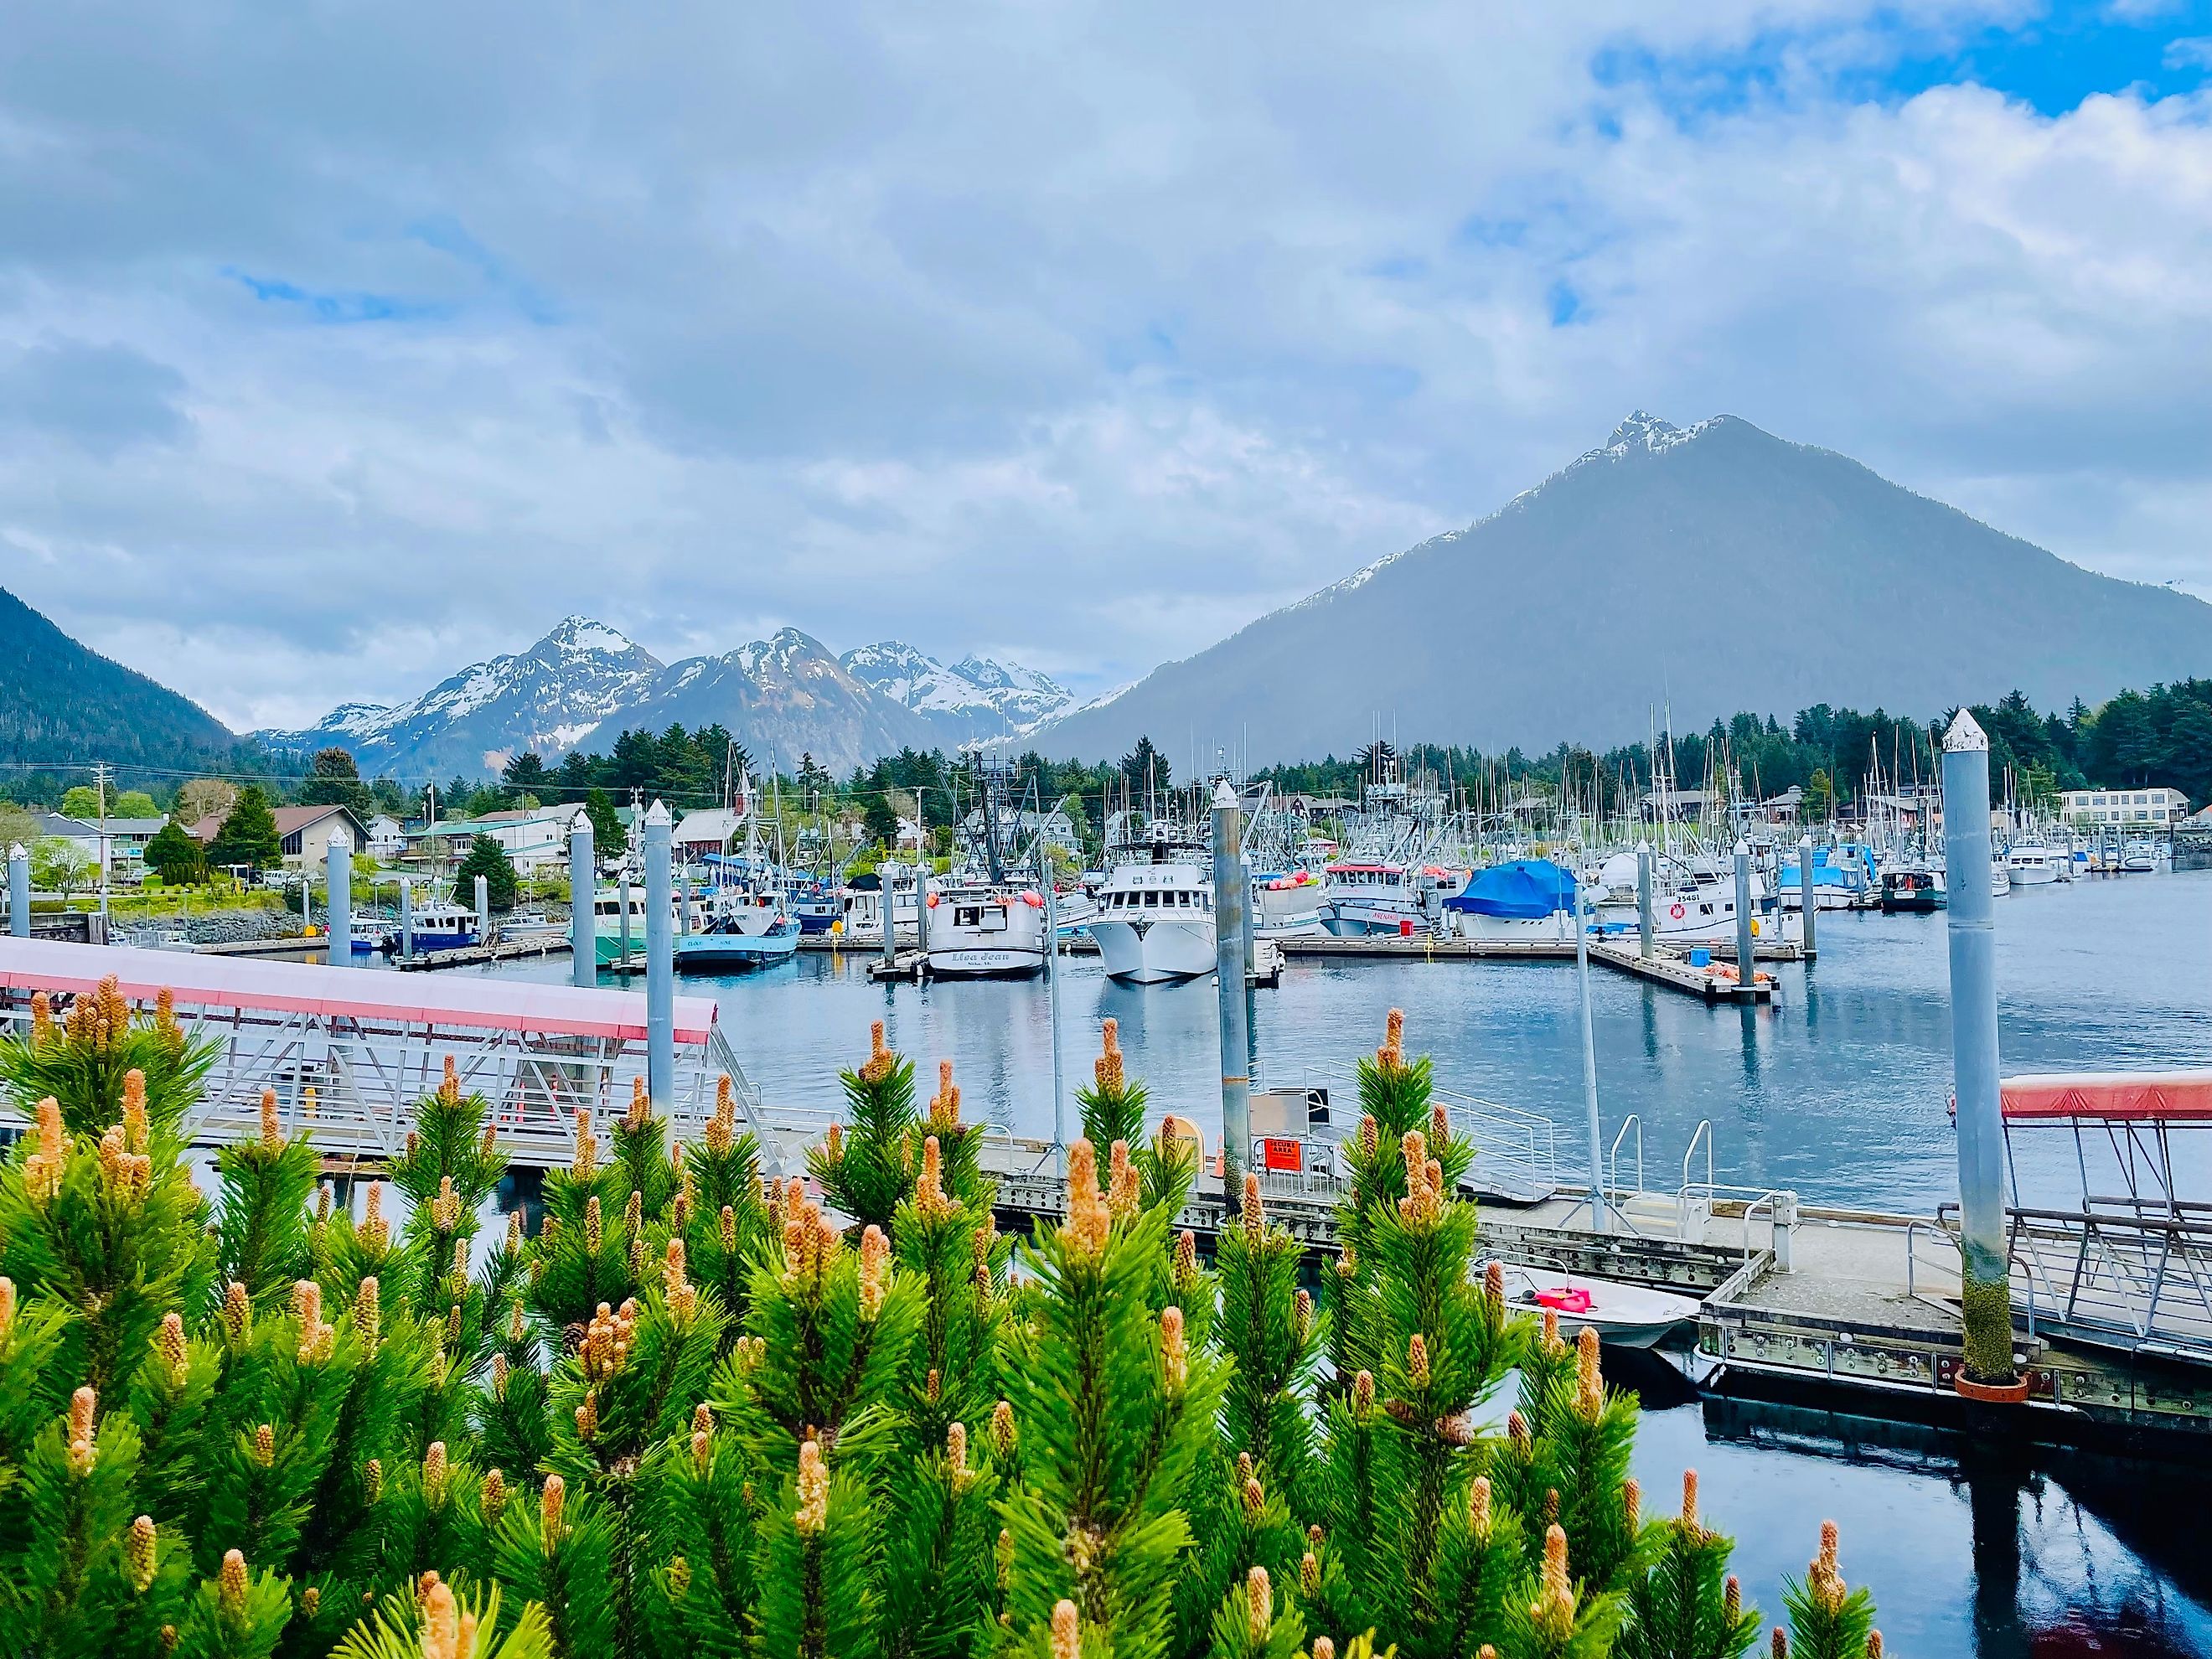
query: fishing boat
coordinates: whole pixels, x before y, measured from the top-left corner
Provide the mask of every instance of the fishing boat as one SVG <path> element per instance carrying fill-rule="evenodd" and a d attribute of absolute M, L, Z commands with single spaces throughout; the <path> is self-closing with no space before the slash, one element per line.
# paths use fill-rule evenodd
<path fill-rule="evenodd" d="M 1880 905 L 1882 914 L 1930 913 L 1948 908 L 1948 896 L 1943 869 L 1935 866 L 1918 864 L 1883 872 Z"/>
<path fill-rule="evenodd" d="M 1687 946 L 1733 945 L 1737 933 L 1736 889 L 1734 871 L 1680 864 L 1671 883 L 1655 886 L 1652 921 L 1655 943 Z M 1751 930 L 1755 939 L 1787 942 L 1802 938 L 1802 913 L 1785 912 L 1769 888 L 1765 873 L 1755 866 L 1749 873 Z M 1641 934 L 1640 898 L 1633 884 L 1621 891 L 1608 888 L 1595 896 L 1593 931 L 1604 938 Z"/>
<path fill-rule="evenodd" d="M 1495 940 L 1574 940 L 1577 880 L 1570 872 L 1546 860 L 1515 860 L 1487 868 L 1471 875 L 1463 890 L 1443 902 L 1449 926 L 1458 938 Z"/>
<path fill-rule="evenodd" d="M 1395 863 L 1353 860 L 1329 865 L 1326 869 L 1326 927 L 1336 937 L 1352 938 L 1375 934 L 1401 934 L 1425 923 L 1407 867 Z"/>
<path fill-rule="evenodd" d="M 1879 879 L 1870 849 L 1862 844 L 1852 842 L 1816 849 L 1813 877 L 1816 908 L 1825 911 L 1858 908 L 1866 896 L 1878 890 Z M 1784 860 L 1776 876 L 1776 887 L 1784 908 L 1795 910 L 1802 908 L 1802 869 L 1798 860 Z M 1634 879 L 1632 868 L 1627 878 Z"/>
<path fill-rule="evenodd" d="M 1142 984 L 1175 982 L 1212 973 L 1216 966 L 1216 933 L 1211 871 L 1200 867 L 1192 846 L 1174 842 L 1164 825 L 1155 826 L 1146 857 L 1125 861 L 1113 867 L 1099 896 L 1099 908 L 1089 925 L 1108 978 L 1121 982 Z"/>
<path fill-rule="evenodd" d="M 2002 857 L 2004 868 L 2008 877 L 2008 885 L 2021 887 L 2051 884 L 2061 879 L 2061 863 L 2071 863 L 2067 855 L 2038 840 L 2025 840 L 2013 842 Z"/>
<path fill-rule="evenodd" d="M 2159 848 L 2148 839 L 2135 839 L 2126 842 L 2123 850 L 2119 867 L 2124 873 L 2148 873 L 2155 871 L 2159 860 Z"/>
<path fill-rule="evenodd" d="M 703 930 L 680 934 L 674 945 L 674 965 L 678 973 L 714 975 L 748 971 L 793 958 L 801 935 L 800 923 L 786 911 L 780 895 L 769 891 L 743 895 L 721 894 L 710 908 Z"/>
<path fill-rule="evenodd" d="M 431 901 L 415 909 L 411 920 L 411 943 L 416 953 L 467 947 L 478 942 L 476 912 L 450 901 Z M 404 947 L 400 929 L 395 925 L 374 939 L 369 947 L 388 957 L 398 955 Z M 354 942 L 356 950 L 362 948 L 362 940 L 357 936 Z"/>
<path fill-rule="evenodd" d="M 1040 972 L 1045 962 L 1045 901 L 1036 890 L 985 880 L 947 878 L 927 896 L 927 971 L 933 978 L 1022 977 Z"/>
<path fill-rule="evenodd" d="M 1564 1335 L 1571 1338 L 1585 1328 L 1595 1329 L 1601 1345 L 1649 1349 L 1673 1332 L 1693 1325 L 1700 1315 L 1700 1305 L 1695 1299 L 1672 1293 L 1555 1269 L 1504 1263 L 1507 1302 L 1540 1313 L 1547 1308 L 1556 1313 Z"/>
<path fill-rule="evenodd" d="M 1325 937 L 1329 933 L 1326 884 L 1304 868 L 1254 876 L 1250 895 L 1255 937 L 1266 939 Z"/>
<path fill-rule="evenodd" d="M 2013 879 L 2008 870 L 2005 855 L 2001 850 L 1993 850 L 1990 866 L 1990 878 L 1992 897 L 2008 896 L 2012 890 Z"/>

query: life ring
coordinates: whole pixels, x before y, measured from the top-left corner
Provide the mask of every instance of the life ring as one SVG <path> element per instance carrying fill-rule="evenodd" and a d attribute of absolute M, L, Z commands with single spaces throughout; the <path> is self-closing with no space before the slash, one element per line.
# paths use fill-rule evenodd
<path fill-rule="evenodd" d="M 1680 901 L 1672 904 L 1669 913 L 1670 918 L 1676 921 L 1683 920 L 1686 913 L 1685 907 Z"/>

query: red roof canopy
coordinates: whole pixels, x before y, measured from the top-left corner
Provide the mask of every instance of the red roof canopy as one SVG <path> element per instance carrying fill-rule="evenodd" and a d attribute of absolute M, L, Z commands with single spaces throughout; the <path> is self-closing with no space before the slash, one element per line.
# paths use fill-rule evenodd
<path fill-rule="evenodd" d="M 432 1024 L 441 1027 L 642 1041 L 646 1038 L 646 998 L 639 993 L 482 977 L 448 971 L 409 973 L 0 937 L 0 988 L 86 992 L 112 975 L 125 998 L 149 1003 L 166 987 L 181 1007 L 313 1014 L 380 1022 Z M 674 1033 L 678 1044 L 704 1044 L 716 1018 L 717 1006 L 711 998 L 676 997 Z"/>
<path fill-rule="evenodd" d="M 2027 1075 L 2004 1079 L 2001 1085 L 2003 1116 L 2011 1122 L 2076 1119 L 2212 1123 L 2212 1069 L 2151 1073 L 2060 1073 Z"/>

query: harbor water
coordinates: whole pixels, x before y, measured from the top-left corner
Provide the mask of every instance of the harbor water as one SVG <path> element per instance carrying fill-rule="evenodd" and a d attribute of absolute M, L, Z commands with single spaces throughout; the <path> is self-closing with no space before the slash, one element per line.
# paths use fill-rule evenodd
<path fill-rule="evenodd" d="M 1734 1534 L 1746 1595 L 1778 1619 L 1784 1576 L 1802 1576 L 1822 1517 L 1840 1522 L 1846 1578 L 1874 1587 L 1890 1653 L 2003 1659 L 2045 1655 L 2212 1656 L 2212 1563 L 2197 1469 L 2025 1449 L 1996 1453 L 1926 1431 L 1797 1407 L 1700 1399 L 1662 1363 L 1626 1361 L 1615 1380 L 1642 1393 L 1647 1412 L 1636 1455 L 1649 1507 L 1670 1507 L 1683 1468 L 1699 1469 L 1708 1522 Z M 1595 969 L 1595 1040 L 1607 1137 L 1632 1112 L 1644 1129 L 1644 1186 L 1672 1191 L 1697 1124 L 1711 1123 L 1717 1178 L 1832 1203 L 1926 1214 L 1955 1191 L 1950 1123 L 1945 918 L 1829 913 L 1820 917 L 1818 963 L 1776 966 L 1782 996 L 1773 1009 L 1732 1010 Z M 2003 1060 L 2007 1073 L 2212 1065 L 2212 873 L 2174 873 L 2023 889 L 1997 903 Z M 1378 1042 L 1388 1009 L 1407 1010 L 1408 1047 L 1434 1056 L 1438 1086 L 1544 1115 L 1557 1123 L 1563 1177 L 1584 1176 L 1580 1032 L 1571 963 L 1300 959 L 1255 1000 L 1255 1043 L 1269 1079 L 1328 1080 L 1349 1096 L 1352 1060 Z M 869 1021 L 884 1019 L 893 1043 L 924 1063 L 953 1060 L 966 1111 L 1034 1136 L 1051 1133 L 1052 1055 L 1046 991 L 1039 982 L 870 983 L 865 953 L 808 956 L 762 974 L 684 987 L 715 994 L 732 1047 L 770 1102 L 834 1108 L 837 1070 L 866 1054 Z M 1061 993 L 1070 1121 L 1105 1017 L 1117 1018 L 1130 1072 L 1149 1085 L 1152 1106 L 1218 1124 L 1216 1031 L 1210 985 L 1118 988 L 1081 957 L 1067 960 Z M 2079 1188 L 2071 1139 L 2015 1139 L 2022 1188 L 2064 1198 Z M 2182 1146 L 2186 1189 L 2212 1196 L 2212 1170 Z M 558 958 L 494 970 L 537 979 L 566 975 Z"/>

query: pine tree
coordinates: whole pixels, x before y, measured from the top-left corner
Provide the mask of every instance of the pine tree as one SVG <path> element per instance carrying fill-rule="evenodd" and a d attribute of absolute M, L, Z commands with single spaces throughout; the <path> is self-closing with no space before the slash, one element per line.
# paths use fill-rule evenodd
<path fill-rule="evenodd" d="M 1680 1516 L 1656 1523 L 1645 1570 L 1632 1578 L 1627 1588 L 1626 1620 L 1615 1652 L 1619 1659 L 1735 1659 L 1748 1651 L 1759 1635 L 1759 1620 L 1756 1609 L 1743 1606 L 1738 1583 L 1726 1570 L 1731 1544 L 1727 1537 L 1705 1527 L 1698 1515 L 1697 1473 L 1685 1471 Z"/>
<path fill-rule="evenodd" d="M 1082 1658 L 1371 1659 L 1376 1640 L 1413 1659 L 1730 1659 L 1756 1627 L 1726 1575 L 1728 1540 L 1697 1522 L 1692 1481 L 1681 1518 L 1644 1526 L 1626 1467 L 1634 1405 L 1605 1389 L 1595 1344 L 1508 1312 L 1498 1270 L 1474 1273 L 1474 1210 L 1455 1193 L 1470 1150 L 1428 1099 L 1428 1072 L 1392 1038 L 1367 1066 L 1328 1316 L 1297 1285 L 1300 1247 L 1267 1220 L 1255 1179 L 1209 1273 L 1190 1231 L 1170 1238 L 1188 1176 L 1152 1188 L 1127 1138 L 1070 1149 L 1069 1216 L 1019 1246 L 1000 1238 L 948 1067 L 926 1112 L 915 1109 L 910 1069 L 881 1043 L 848 1082 L 854 1126 L 822 1151 L 825 1191 L 889 1206 L 841 1231 L 800 1182 L 765 1182 L 726 1081 L 700 1142 L 676 1146 L 640 1088 L 603 1141 L 581 1111 L 571 1167 L 547 1176 L 545 1224 L 529 1238 L 518 1212 L 487 1249 L 479 1218 L 505 1165 L 487 1107 L 450 1064 L 388 1172 L 408 1206 L 396 1231 L 371 1182 L 357 1217 L 314 1183 L 314 1156 L 266 1095 L 259 1134 L 222 1150 L 211 1203 L 185 1177 L 181 1133 L 203 1073 L 166 1007 L 138 1019 L 111 987 L 0 1048 L 9 1090 L 49 1085 L 0 1188 L 0 1654 L 329 1659 L 673 1659 L 768 1652 L 807 1659 Z M 1799 1650 L 1828 1659 L 1879 1653 L 1869 1598 L 1843 1586 L 1830 1528 L 1807 1581 L 1787 1596 Z M 1100 1128 L 1141 1126 L 1110 1030 L 1085 1111 Z M 1517 1365 L 1522 1391 L 1504 1441 L 1485 1445 L 1469 1426 Z M 1322 1352 L 1372 1357 L 1323 1391 Z"/>
<path fill-rule="evenodd" d="M 1006 1501 L 1007 1576 L 1006 1613 L 1011 1648 L 1043 1658 L 1068 1651 L 1063 1635 L 1130 1659 L 1154 1659 L 1170 1650 L 1174 1583 L 1191 1530 L 1182 1503 L 1212 1440 L 1224 1382 L 1221 1362 L 1189 1345 L 1181 1307 L 1153 1308 L 1165 1265 L 1165 1216 L 1127 1201 L 1117 1217 L 1097 1187 L 1096 1156 L 1088 1141 L 1078 1141 L 1069 1152 L 1070 1209 L 1064 1224 L 1043 1227 L 1022 1257 L 1038 1285 L 1032 1346 L 1010 1379 L 1010 1395 L 1019 1428 L 1024 1486 Z"/>
<path fill-rule="evenodd" d="M 1875 1610 L 1871 1593 L 1864 1587 L 1850 1590 L 1840 1575 L 1838 1556 L 1838 1530 L 1834 1521 L 1822 1522 L 1820 1548 L 1804 1578 L 1784 1580 L 1784 1600 L 1790 1620 L 1789 1638 L 1785 1644 L 1778 1629 L 1775 1633 L 1778 1659 L 1880 1659 L 1883 1643 L 1873 1626 Z"/>
<path fill-rule="evenodd" d="M 514 909 L 520 896 L 520 882 L 514 866 L 497 841 L 489 835 L 479 834 L 472 836 L 469 848 L 455 869 L 454 890 L 459 902 L 473 902 L 474 881 L 480 876 L 486 880 L 486 902 L 493 911 L 502 913 Z"/>
<path fill-rule="evenodd" d="M 248 782 L 241 789 L 209 845 L 207 860 L 210 867 L 220 869 L 242 866 L 253 874 L 276 867 L 283 855 L 269 797 L 258 784 Z"/>

